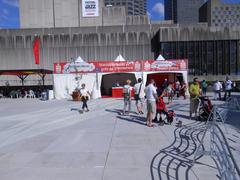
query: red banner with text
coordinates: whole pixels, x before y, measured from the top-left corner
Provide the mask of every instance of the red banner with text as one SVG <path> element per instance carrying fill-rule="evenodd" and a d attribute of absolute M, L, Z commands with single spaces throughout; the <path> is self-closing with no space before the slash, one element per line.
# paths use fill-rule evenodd
<path fill-rule="evenodd" d="M 94 73 L 96 72 L 103 73 L 118 72 L 116 73 L 123 72 L 134 72 L 155 71 L 186 71 L 188 67 L 188 61 L 185 59 L 176 59 L 172 60 L 166 60 L 162 61 L 148 60 L 126 61 L 118 62 L 113 61 L 109 61 L 79 62 L 74 62 L 68 63 L 66 62 L 54 63 L 54 73 L 57 74 L 79 73 Z"/>

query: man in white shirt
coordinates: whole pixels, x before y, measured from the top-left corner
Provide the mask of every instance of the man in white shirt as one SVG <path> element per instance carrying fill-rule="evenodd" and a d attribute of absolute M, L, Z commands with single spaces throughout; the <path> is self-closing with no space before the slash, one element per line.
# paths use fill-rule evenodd
<path fill-rule="evenodd" d="M 228 97 L 231 97 L 232 85 L 232 81 L 227 77 L 226 76 L 225 89 L 224 100 L 226 100 L 227 96 L 228 93 Z"/>
<path fill-rule="evenodd" d="M 156 88 L 154 85 L 155 82 L 153 78 L 152 80 L 151 78 L 150 83 L 146 88 L 145 90 L 147 101 L 147 126 L 149 127 L 153 127 L 152 120 L 156 112 L 156 101 L 158 100 Z"/>
<path fill-rule="evenodd" d="M 217 80 L 214 84 L 213 88 L 214 92 L 214 100 L 217 100 L 217 94 L 219 96 L 219 100 L 221 100 L 221 94 L 222 84 Z"/>
<path fill-rule="evenodd" d="M 141 78 L 138 78 L 138 83 L 136 83 L 134 87 L 135 96 L 137 111 L 138 109 L 138 114 L 144 114 L 143 111 L 143 106 L 145 94 L 144 89 L 145 91 L 145 85 L 143 85 L 142 80 Z"/>

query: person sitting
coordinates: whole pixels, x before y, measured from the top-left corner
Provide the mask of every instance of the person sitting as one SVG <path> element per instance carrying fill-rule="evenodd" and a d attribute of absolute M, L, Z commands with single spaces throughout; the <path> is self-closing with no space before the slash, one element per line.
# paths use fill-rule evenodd
<path fill-rule="evenodd" d="M 117 80 L 116 83 L 112 86 L 115 87 L 120 87 L 120 84 Z"/>
<path fill-rule="evenodd" d="M 163 91 L 161 95 L 160 95 L 156 104 L 156 110 L 157 108 L 156 114 L 155 121 L 158 121 L 160 125 L 164 125 L 165 122 L 163 120 L 161 116 L 161 114 L 163 114 L 167 116 L 168 119 L 168 111 L 166 107 L 166 105 L 164 101 L 163 97 L 167 94 L 166 91 Z M 159 113 L 159 120 L 157 120 L 157 117 Z"/>

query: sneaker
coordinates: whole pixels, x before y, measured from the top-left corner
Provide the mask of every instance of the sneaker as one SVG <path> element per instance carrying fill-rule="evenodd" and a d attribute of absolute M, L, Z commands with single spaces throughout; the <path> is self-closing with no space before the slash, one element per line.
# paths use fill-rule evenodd
<path fill-rule="evenodd" d="M 83 110 L 81 110 L 77 111 L 81 114 L 83 113 Z"/>
<path fill-rule="evenodd" d="M 86 109 L 85 112 L 89 112 L 89 109 Z"/>
<path fill-rule="evenodd" d="M 182 121 L 178 121 L 176 124 L 177 127 L 182 127 Z"/>
<path fill-rule="evenodd" d="M 159 126 L 163 126 L 165 123 L 163 120 L 159 122 Z"/>

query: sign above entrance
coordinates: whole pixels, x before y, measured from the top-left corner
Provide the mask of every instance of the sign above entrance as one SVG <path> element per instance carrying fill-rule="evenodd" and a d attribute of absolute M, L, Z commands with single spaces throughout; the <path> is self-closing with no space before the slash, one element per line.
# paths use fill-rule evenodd
<path fill-rule="evenodd" d="M 188 66 L 188 61 L 185 59 L 179 59 L 175 60 L 171 60 L 159 61 L 149 60 L 127 61 L 122 62 L 110 61 L 94 61 L 86 62 L 84 63 L 86 64 L 74 66 L 77 64 L 70 64 L 66 62 L 56 63 L 54 63 L 54 73 L 57 74 L 79 73 L 92 73 L 99 72 L 103 73 L 118 72 L 133 72 L 154 71 L 186 71 Z M 70 67 L 67 70 L 66 67 Z"/>

